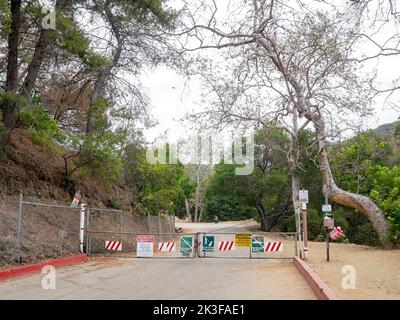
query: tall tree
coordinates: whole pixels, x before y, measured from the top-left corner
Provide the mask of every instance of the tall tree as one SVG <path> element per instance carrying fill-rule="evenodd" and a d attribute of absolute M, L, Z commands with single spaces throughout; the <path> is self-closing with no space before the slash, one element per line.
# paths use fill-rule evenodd
<path fill-rule="evenodd" d="M 364 84 L 355 73 L 355 66 L 350 56 L 354 39 L 354 32 L 341 22 L 341 15 L 330 7 L 331 13 L 312 10 L 308 7 L 304 8 L 301 1 L 292 1 L 289 6 L 273 0 L 267 1 L 261 0 L 249 3 L 245 2 L 240 3 L 241 11 L 236 7 L 229 11 L 229 24 L 224 24 L 217 14 L 218 7 L 216 2 L 210 2 L 209 6 L 203 6 L 205 12 L 198 21 L 189 20 L 189 24 L 182 34 L 191 36 L 199 41 L 183 48 L 186 52 L 209 48 L 230 49 L 233 56 L 240 54 L 240 50 L 248 57 L 247 64 L 249 69 L 263 70 L 261 80 L 271 87 L 280 86 L 279 97 L 286 101 L 286 106 L 293 106 L 299 117 L 310 121 L 314 128 L 324 192 L 335 202 L 355 208 L 369 219 L 385 245 L 390 246 L 390 230 L 384 214 L 374 202 L 368 197 L 343 190 L 336 185 L 330 167 L 326 147 L 326 140 L 328 136 L 327 119 L 333 119 L 331 128 L 339 121 L 338 117 L 348 110 L 359 111 L 368 105 L 368 92 Z M 249 19 L 245 22 L 236 15 L 239 11 L 243 18 L 243 9 Z M 250 75 L 247 79 L 254 79 Z M 237 47 L 239 51 L 233 52 Z"/>

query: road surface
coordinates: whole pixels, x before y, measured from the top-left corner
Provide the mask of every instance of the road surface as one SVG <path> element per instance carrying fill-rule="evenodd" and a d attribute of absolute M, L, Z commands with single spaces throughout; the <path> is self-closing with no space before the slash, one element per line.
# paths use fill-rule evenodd
<path fill-rule="evenodd" d="M 312 299 L 316 299 L 315 295 L 301 276 L 290 262 L 282 260 L 240 259 L 147 259 L 125 258 L 91 258 L 88 263 L 56 269 L 56 276 L 55 289 L 43 289 L 42 285 L 44 274 L 37 274 L 27 277 L 0 282 L 0 299 L 173 299 Z M 246 231 L 252 230 L 258 226 L 251 222 L 235 226 L 235 223 L 201 224 L 182 223 L 180 226 L 186 231 L 194 232 L 194 230 L 209 232 L 218 228 L 229 227 L 229 232 Z"/>

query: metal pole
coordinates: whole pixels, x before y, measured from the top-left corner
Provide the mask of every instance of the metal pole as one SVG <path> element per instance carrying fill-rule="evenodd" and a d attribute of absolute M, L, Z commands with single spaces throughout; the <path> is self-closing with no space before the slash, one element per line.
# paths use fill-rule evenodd
<path fill-rule="evenodd" d="M 329 260 L 329 240 L 330 242 L 329 237 L 329 230 L 327 227 L 326 232 L 326 258 L 328 262 Z M 328 194 L 326 188 L 324 193 L 325 199 L 325 205 L 328 205 Z"/>
<path fill-rule="evenodd" d="M 21 237 L 21 231 L 22 213 L 23 199 L 23 195 L 22 191 L 20 191 L 19 202 L 19 207 L 17 221 L 17 248 L 20 248 L 21 242 L 20 235 Z"/>
<path fill-rule="evenodd" d="M 307 220 L 307 207 L 306 203 L 302 203 L 302 213 L 303 231 L 303 238 L 304 246 L 303 250 L 304 254 L 303 253 L 304 259 L 306 259 L 308 250 L 308 243 L 307 239 L 308 239 Z"/>
<path fill-rule="evenodd" d="M 303 234 L 301 226 L 301 221 L 300 208 L 296 208 L 297 224 L 298 222 L 297 229 L 298 235 L 297 233 L 298 241 L 298 250 L 300 258 L 303 258 L 303 252 L 302 248 L 303 240 Z"/>
<path fill-rule="evenodd" d="M 161 221 L 160 212 L 158 212 L 158 234 L 162 233 L 161 232 Z"/>
<path fill-rule="evenodd" d="M 329 229 L 327 229 L 326 232 L 326 260 L 329 261 Z"/>
<path fill-rule="evenodd" d="M 120 241 L 122 241 L 122 233 L 123 217 L 123 211 L 120 211 L 120 225 L 119 229 L 120 235 Z"/>
<path fill-rule="evenodd" d="M 80 219 L 80 249 L 81 253 L 83 253 L 84 237 L 84 232 L 85 218 L 86 206 L 85 204 L 81 204 Z"/>

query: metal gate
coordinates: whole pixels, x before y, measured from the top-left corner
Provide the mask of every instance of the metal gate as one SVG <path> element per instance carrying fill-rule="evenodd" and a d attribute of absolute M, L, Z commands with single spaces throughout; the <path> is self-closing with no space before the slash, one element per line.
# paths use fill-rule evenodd
<path fill-rule="evenodd" d="M 199 240 L 198 256 L 205 258 L 239 258 L 262 259 L 288 259 L 292 258 L 298 254 L 297 237 L 297 233 L 268 233 L 264 232 L 254 233 L 226 233 L 206 232 L 198 234 Z"/>
<path fill-rule="evenodd" d="M 297 233 L 224 233 L 211 232 L 191 233 L 148 233 L 113 231 L 98 231 L 88 230 L 86 234 L 86 251 L 88 255 L 100 255 L 124 257 L 153 258 L 239 258 L 262 259 L 290 259 L 297 255 L 298 250 L 296 238 Z"/>

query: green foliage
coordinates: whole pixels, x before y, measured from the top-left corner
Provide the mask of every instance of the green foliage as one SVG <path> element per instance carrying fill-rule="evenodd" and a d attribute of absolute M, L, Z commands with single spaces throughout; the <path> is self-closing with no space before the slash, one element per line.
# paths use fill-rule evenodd
<path fill-rule="evenodd" d="M 136 156 L 135 166 L 137 166 L 136 178 L 134 182 L 133 191 L 139 202 L 138 211 L 143 214 L 147 214 L 148 211 L 155 215 L 162 211 L 175 212 L 176 216 L 181 216 L 184 209 L 184 201 L 185 197 L 190 197 L 195 188 L 195 184 L 193 184 L 185 174 L 184 167 L 180 164 L 151 164 L 146 160 L 145 150 L 141 150 Z"/>
<path fill-rule="evenodd" d="M 1 30 L 1 34 L 0 34 L 3 39 L 7 39 L 9 35 L 11 32 L 11 22 L 10 9 L 9 2 L 5 0 L 0 0 L 0 14 Z"/>
<path fill-rule="evenodd" d="M 316 209 L 308 209 L 307 221 L 308 227 L 308 237 L 310 240 L 314 240 L 318 237 L 317 236 L 323 233 L 323 222 L 322 215 L 320 215 Z"/>
<path fill-rule="evenodd" d="M 395 127 L 395 129 L 394 134 L 395 138 L 400 139 L 400 122 L 398 122 Z"/>
<path fill-rule="evenodd" d="M 16 93 L 10 92 L 1 92 L 0 95 L 0 106 L 7 104 L 15 104 L 21 107 L 22 108 L 30 106 L 30 101 L 24 97 Z"/>
<path fill-rule="evenodd" d="M 369 196 L 386 215 L 391 228 L 394 242 L 400 242 L 400 226 L 399 222 L 400 194 L 400 165 L 391 166 L 394 153 L 397 147 L 395 143 L 387 137 L 380 136 L 371 131 L 368 131 L 357 135 L 352 139 L 332 148 L 331 151 L 331 162 L 334 175 L 339 184 L 342 188 Z M 353 242 L 374 245 L 379 245 L 379 239 L 370 223 L 358 213 L 353 210 L 349 210 L 347 216 L 350 226 L 348 238 Z"/>
<path fill-rule="evenodd" d="M 53 35 L 55 38 L 65 50 L 71 54 L 79 57 L 84 64 L 89 69 L 96 69 L 111 63 L 109 59 L 99 54 L 92 51 L 90 47 L 90 42 L 82 30 L 79 29 L 75 22 L 58 11 L 57 14 L 57 26 L 60 33 Z"/>
<path fill-rule="evenodd" d="M 214 174 L 210 181 L 206 191 L 205 200 L 205 209 L 204 216 L 206 220 L 212 220 L 215 214 L 222 220 L 236 220 L 245 219 L 256 216 L 257 212 L 255 206 L 256 195 L 258 190 L 254 188 L 248 188 L 254 185 L 253 181 L 257 180 L 257 172 L 249 176 L 235 175 L 235 171 L 236 165 L 225 164 L 221 164 L 216 166 Z"/>
<path fill-rule="evenodd" d="M 119 133 L 109 130 L 102 132 L 96 132 L 86 135 L 82 139 L 75 137 L 69 137 L 69 146 L 74 150 L 79 150 L 79 156 L 78 165 L 80 164 L 83 173 L 90 176 L 96 176 L 102 179 L 117 183 L 121 177 L 122 169 L 123 165 L 121 157 L 121 152 L 120 145 L 124 138 L 124 136 Z"/>
<path fill-rule="evenodd" d="M 247 219 L 255 217 L 257 213 L 256 209 L 252 206 L 247 205 L 243 203 L 242 199 L 236 197 L 232 197 L 227 195 L 221 195 L 214 197 L 208 197 L 206 203 L 205 219 L 208 221 L 213 221 L 214 215 L 218 216 L 218 219 L 222 221 L 237 220 Z"/>
<path fill-rule="evenodd" d="M 367 169 L 368 178 L 371 182 L 370 193 L 371 197 L 382 210 L 386 213 L 391 229 L 393 238 L 396 242 L 400 243 L 400 164 L 391 168 L 379 165 L 374 165 Z"/>
<path fill-rule="evenodd" d="M 55 151 L 57 150 L 57 141 L 61 142 L 65 139 L 65 135 L 61 131 L 57 122 L 57 121 L 51 118 L 47 111 L 39 107 L 40 108 L 25 108 L 21 110 L 20 115 L 20 121 L 23 127 L 27 129 L 31 136 L 33 143 L 43 146 L 50 150 Z"/>
<path fill-rule="evenodd" d="M 174 21 L 178 13 L 170 9 L 165 6 L 166 0 L 137 0 L 133 6 L 129 1 L 122 1 L 118 2 L 123 6 L 123 12 L 126 14 L 118 19 L 121 20 L 134 20 L 144 25 L 152 23 L 157 23 L 165 27 L 172 27 Z"/>

